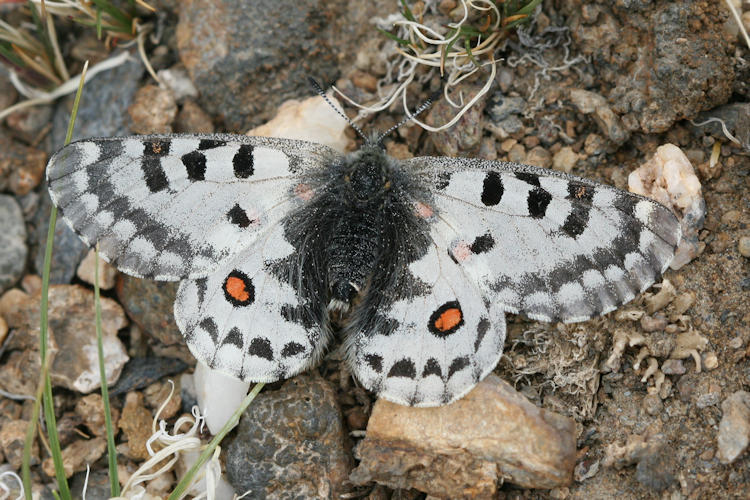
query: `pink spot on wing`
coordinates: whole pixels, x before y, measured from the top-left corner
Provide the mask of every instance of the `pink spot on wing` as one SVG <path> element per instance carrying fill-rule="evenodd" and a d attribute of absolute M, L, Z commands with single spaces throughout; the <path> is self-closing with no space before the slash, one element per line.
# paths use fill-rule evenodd
<path fill-rule="evenodd" d="M 314 195 L 314 191 L 311 186 L 307 184 L 303 183 L 296 185 L 294 189 L 294 193 L 297 197 L 303 201 L 307 201 L 311 200 Z"/>
<path fill-rule="evenodd" d="M 414 202 L 414 206 L 415 212 L 418 216 L 424 219 L 427 219 L 433 216 L 434 214 L 432 207 L 421 202 L 416 201 L 418 202 Z"/>
<path fill-rule="evenodd" d="M 455 243 L 451 251 L 451 253 L 456 260 L 460 262 L 464 262 L 468 260 L 474 254 L 471 250 L 470 245 L 464 241 L 460 241 Z"/>

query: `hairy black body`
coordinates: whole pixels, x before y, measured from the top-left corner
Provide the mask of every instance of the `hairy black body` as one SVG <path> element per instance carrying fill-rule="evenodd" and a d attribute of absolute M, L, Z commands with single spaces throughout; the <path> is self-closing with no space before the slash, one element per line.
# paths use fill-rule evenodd
<path fill-rule="evenodd" d="M 285 237 L 297 250 L 290 259 L 275 267 L 277 272 L 295 288 L 304 305 L 289 313 L 292 319 L 322 326 L 324 331 L 350 333 L 383 330 L 374 327 L 387 320 L 377 312 L 404 295 L 424 291 L 424 285 L 417 282 L 408 270 L 408 264 L 423 257 L 428 247 L 428 225 L 426 220 L 417 216 L 414 205 L 416 195 L 422 201 L 430 198 L 419 182 L 376 146 L 365 146 L 326 169 L 313 174 L 306 181 L 314 193 L 313 198 L 300 210 L 293 213 L 284 221 Z"/>

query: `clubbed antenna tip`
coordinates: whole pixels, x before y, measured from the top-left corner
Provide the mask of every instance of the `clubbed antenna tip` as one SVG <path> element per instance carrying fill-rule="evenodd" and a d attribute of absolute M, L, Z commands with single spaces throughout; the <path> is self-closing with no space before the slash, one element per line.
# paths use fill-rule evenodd
<path fill-rule="evenodd" d="M 362 131 L 353 121 L 334 105 L 318 82 L 311 77 L 308 77 L 308 82 L 318 95 L 320 95 L 326 102 L 334 111 L 348 122 L 348 123 L 358 134 L 361 137 L 367 142 L 369 142 Z"/>

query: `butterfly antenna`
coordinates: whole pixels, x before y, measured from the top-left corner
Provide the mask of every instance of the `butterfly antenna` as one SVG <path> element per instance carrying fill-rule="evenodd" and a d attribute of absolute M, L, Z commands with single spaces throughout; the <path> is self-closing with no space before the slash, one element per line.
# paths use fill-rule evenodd
<path fill-rule="evenodd" d="M 383 139 L 389 135 L 393 131 L 414 118 L 430 107 L 431 107 L 434 102 L 439 99 L 443 92 L 442 84 L 440 89 L 436 91 L 429 97 L 416 109 L 414 113 L 409 113 L 408 108 L 406 111 L 407 116 L 399 122 L 381 134 L 375 142 L 375 144 L 381 144 Z"/>
<path fill-rule="evenodd" d="M 334 105 L 318 82 L 312 78 L 308 76 L 308 81 L 317 94 L 321 96 L 334 111 L 348 122 L 348 123 L 358 134 L 361 137 L 367 142 L 369 142 L 360 128 L 347 116 Z"/>

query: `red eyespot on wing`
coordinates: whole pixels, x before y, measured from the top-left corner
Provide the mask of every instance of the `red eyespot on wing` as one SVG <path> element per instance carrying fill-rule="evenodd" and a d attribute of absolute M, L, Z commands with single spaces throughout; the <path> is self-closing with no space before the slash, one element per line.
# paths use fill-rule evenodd
<path fill-rule="evenodd" d="M 444 304 L 434 311 L 430 318 L 428 328 L 433 334 L 440 337 L 444 337 L 453 333 L 459 329 L 464 323 L 463 314 L 460 305 L 457 301 L 451 301 Z"/>
<path fill-rule="evenodd" d="M 255 296 L 255 292 L 254 287 L 250 278 L 239 270 L 234 270 L 226 278 L 223 288 L 226 299 L 236 306 L 246 306 L 254 302 Z"/>

